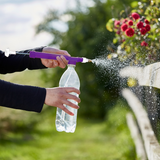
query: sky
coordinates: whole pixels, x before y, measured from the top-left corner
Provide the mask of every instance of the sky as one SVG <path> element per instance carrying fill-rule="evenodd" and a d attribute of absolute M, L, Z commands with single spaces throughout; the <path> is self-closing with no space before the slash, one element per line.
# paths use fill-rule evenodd
<path fill-rule="evenodd" d="M 0 0 L 0 50 L 11 49 L 9 50 L 14 51 L 28 49 L 47 45 L 51 42 L 52 36 L 47 33 L 43 33 L 36 35 L 35 34 L 35 26 L 41 22 L 46 14 L 48 10 L 54 8 L 62 11 L 67 9 L 68 8 L 74 8 L 75 6 L 75 0 Z M 82 0 L 85 1 L 87 0 Z"/>

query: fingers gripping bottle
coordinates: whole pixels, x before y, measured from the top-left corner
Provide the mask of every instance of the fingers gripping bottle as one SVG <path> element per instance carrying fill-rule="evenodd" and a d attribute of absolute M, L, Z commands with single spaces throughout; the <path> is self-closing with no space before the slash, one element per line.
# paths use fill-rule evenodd
<path fill-rule="evenodd" d="M 56 128 L 58 132 L 64 131 L 68 133 L 72 133 L 74 132 L 76 128 L 77 114 L 77 109 L 75 109 L 69 106 L 65 105 L 65 107 L 73 113 L 74 113 L 74 116 L 71 116 L 59 108 L 57 108 L 56 117 Z M 80 87 L 80 83 L 78 75 L 75 70 L 75 65 L 71 64 L 68 64 L 68 68 L 67 69 L 62 76 L 59 83 L 59 87 L 73 87 L 79 89 Z M 77 104 L 77 102 L 73 100 L 68 100 L 75 104 Z M 78 96 L 78 94 L 73 92 L 69 94 L 72 94 Z"/>

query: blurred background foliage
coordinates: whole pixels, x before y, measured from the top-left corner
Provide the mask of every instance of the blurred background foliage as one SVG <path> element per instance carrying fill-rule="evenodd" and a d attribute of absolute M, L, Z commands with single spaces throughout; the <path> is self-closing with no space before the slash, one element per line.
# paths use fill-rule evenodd
<path fill-rule="evenodd" d="M 92 59 L 96 58 L 97 56 L 106 55 L 106 57 L 109 53 L 109 51 L 106 46 L 111 43 L 115 33 L 108 32 L 106 28 L 106 23 L 110 18 L 114 17 L 118 17 L 119 11 L 123 10 L 134 0 L 109 0 L 105 1 L 99 0 L 93 0 L 93 6 L 89 7 L 84 7 L 81 2 L 77 0 L 77 6 L 76 10 L 69 10 L 63 13 L 54 10 L 50 10 L 42 22 L 37 26 L 36 33 L 47 32 L 53 36 L 53 40 L 49 45 L 59 45 L 61 49 L 66 50 L 73 56 L 86 57 Z M 104 68 L 104 72 L 92 64 L 77 64 L 76 70 L 79 76 L 81 83 L 81 96 L 80 94 L 81 101 L 79 113 L 79 116 L 88 117 L 100 118 L 104 118 L 108 110 L 114 105 L 116 101 L 119 96 L 120 80 L 117 76 L 116 70 L 112 70 L 112 68 Z M 58 69 L 50 71 L 47 70 L 43 71 L 43 78 L 47 85 L 52 86 L 58 86 L 58 82 L 64 70 Z M 62 31 L 58 28 L 55 28 L 55 24 L 60 21 L 67 29 Z"/>

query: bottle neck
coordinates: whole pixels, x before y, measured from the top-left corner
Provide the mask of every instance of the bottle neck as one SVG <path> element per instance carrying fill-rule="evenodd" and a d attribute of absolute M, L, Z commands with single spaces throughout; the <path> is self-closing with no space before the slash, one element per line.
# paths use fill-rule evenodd
<path fill-rule="evenodd" d="M 68 66 L 67 64 L 68 68 L 75 68 L 76 65 L 72 64 L 68 64 Z"/>

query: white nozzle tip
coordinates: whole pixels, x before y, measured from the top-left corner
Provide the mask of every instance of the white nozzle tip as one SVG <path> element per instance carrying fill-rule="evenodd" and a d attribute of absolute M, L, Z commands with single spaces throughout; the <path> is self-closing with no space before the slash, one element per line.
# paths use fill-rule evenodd
<path fill-rule="evenodd" d="M 84 57 L 83 58 L 83 62 L 82 63 L 92 62 L 93 61 Z"/>

